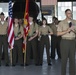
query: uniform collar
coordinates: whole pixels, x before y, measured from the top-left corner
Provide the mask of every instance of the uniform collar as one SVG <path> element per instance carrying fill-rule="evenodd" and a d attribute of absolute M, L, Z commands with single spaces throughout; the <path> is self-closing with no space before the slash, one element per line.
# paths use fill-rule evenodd
<path fill-rule="evenodd" d="M 6 22 L 4 21 L 0 21 L 0 25 L 1 23 L 2 25 Z"/>
<path fill-rule="evenodd" d="M 73 19 L 69 20 L 65 19 L 63 20 L 68 23 L 68 21 L 73 22 Z"/>
<path fill-rule="evenodd" d="M 29 22 L 30 25 L 34 24 L 32 23 L 34 22 Z"/>

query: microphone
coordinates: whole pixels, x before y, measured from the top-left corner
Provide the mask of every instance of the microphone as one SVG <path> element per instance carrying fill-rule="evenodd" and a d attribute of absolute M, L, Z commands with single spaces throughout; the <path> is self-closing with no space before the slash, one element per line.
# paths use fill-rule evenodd
<path fill-rule="evenodd" d="M 72 22 L 70 21 L 68 21 L 69 27 L 73 26 L 72 25 Z M 70 30 L 69 34 L 71 32 Z"/>
<path fill-rule="evenodd" d="M 72 25 L 72 22 L 69 22 L 69 27 L 73 26 Z"/>

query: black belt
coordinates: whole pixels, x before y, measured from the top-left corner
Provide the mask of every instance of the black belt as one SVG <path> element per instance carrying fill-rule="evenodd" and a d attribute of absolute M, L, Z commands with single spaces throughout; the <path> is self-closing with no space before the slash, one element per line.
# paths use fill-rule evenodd
<path fill-rule="evenodd" d="M 0 35 L 1 36 L 8 36 L 6 35 Z"/>
<path fill-rule="evenodd" d="M 32 36 L 26 36 L 30 38 L 30 37 L 34 37 Z"/>
<path fill-rule="evenodd" d="M 32 36 L 26 36 L 29 37 L 34 37 Z"/>
<path fill-rule="evenodd" d="M 47 35 L 40 35 L 43 36 L 49 36 Z"/>

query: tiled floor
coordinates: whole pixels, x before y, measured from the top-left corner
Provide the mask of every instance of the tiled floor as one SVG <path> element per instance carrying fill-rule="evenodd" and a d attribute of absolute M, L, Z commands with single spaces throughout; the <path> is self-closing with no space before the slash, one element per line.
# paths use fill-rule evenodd
<path fill-rule="evenodd" d="M 57 55 L 55 60 L 52 60 L 52 66 L 48 66 L 46 60 L 46 55 L 44 52 L 44 61 L 42 66 L 34 66 L 36 65 L 32 64 L 31 65 L 26 67 L 25 65 L 25 67 L 17 66 L 13 67 L 9 66 L 11 67 L 6 67 L 2 65 L 0 68 L 0 75 L 61 75 L 61 62 L 58 58 L 57 60 Z M 65 75 L 70 75 L 68 73 L 68 69 L 67 71 L 67 74 Z M 68 68 L 68 67 L 67 66 L 67 68 Z"/>
<path fill-rule="evenodd" d="M 23 67 L 19 66 L 11 67 L 12 66 L 8 67 L 2 66 L 0 68 L 0 75 L 60 75 L 60 69 L 61 71 L 60 66 L 60 60 L 52 60 L 52 66 L 48 66 L 45 60 L 44 61 L 43 66 L 36 66 L 32 64 L 32 65 L 25 67 L 27 66 Z"/>

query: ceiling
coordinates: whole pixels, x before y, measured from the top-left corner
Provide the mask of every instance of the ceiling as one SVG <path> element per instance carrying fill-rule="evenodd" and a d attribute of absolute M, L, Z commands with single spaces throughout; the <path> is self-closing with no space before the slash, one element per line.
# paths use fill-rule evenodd
<path fill-rule="evenodd" d="M 10 0 L 0 0 L 0 2 L 8 2 Z M 18 1 L 19 2 L 20 1 L 21 2 L 26 0 L 11 0 L 14 1 Z M 39 2 L 42 0 L 35 0 L 33 1 Z"/>
<path fill-rule="evenodd" d="M 56 0 L 59 1 L 76 1 L 76 0 Z M 10 0 L 0 0 L 0 2 L 8 2 Z M 19 2 L 24 1 L 26 0 L 24 0 L 11 0 L 14 1 L 21 1 Z M 33 0 L 39 2 L 42 0 Z"/>

